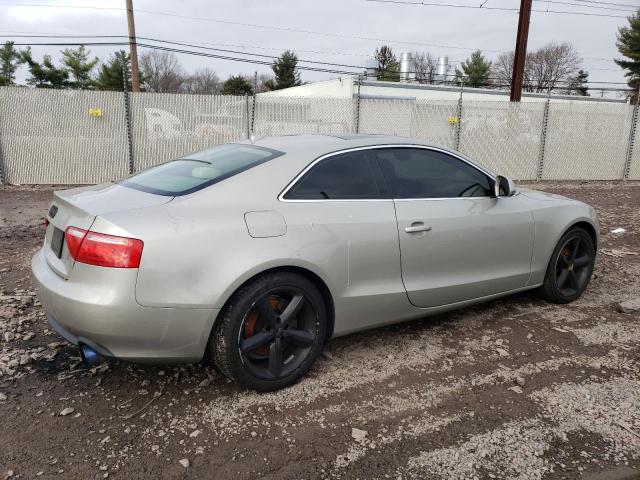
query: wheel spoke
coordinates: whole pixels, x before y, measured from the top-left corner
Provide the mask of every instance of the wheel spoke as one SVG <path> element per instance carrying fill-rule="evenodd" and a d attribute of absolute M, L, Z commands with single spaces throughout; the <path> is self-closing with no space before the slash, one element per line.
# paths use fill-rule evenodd
<path fill-rule="evenodd" d="M 581 267 L 589 264 L 590 260 L 590 258 L 587 254 L 582 256 L 574 259 L 574 267 Z"/>
<path fill-rule="evenodd" d="M 277 337 L 274 342 L 270 346 L 269 360 L 268 369 L 271 374 L 274 378 L 279 378 L 282 368 L 282 356 L 281 339 Z"/>
<path fill-rule="evenodd" d="M 557 278 L 556 282 L 558 289 L 562 288 L 565 284 L 569 276 L 570 271 L 567 269 L 563 269 L 560 274 Z"/>
<path fill-rule="evenodd" d="M 302 345 L 310 345 L 314 343 L 315 339 L 315 335 L 312 333 L 305 330 L 293 329 L 288 329 L 283 331 L 283 336 L 287 337 L 296 343 Z"/>
<path fill-rule="evenodd" d="M 256 307 L 258 310 L 261 319 L 267 322 L 271 327 L 276 328 L 276 314 L 270 303 L 267 295 L 265 295 L 256 303 Z"/>
<path fill-rule="evenodd" d="M 581 237 L 577 236 L 575 240 L 572 253 L 571 256 L 571 261 L 575 263 L 575 259 L 578 252 L 581 241 Z"/>
<path fill-rule="evenodd" d="M 579 288 L 579 282 L 576 274 L 575 271 L 571 271 L 569 277 L 569 282 L 574 289 L 578 290 Z"/>
<path fill-rule="evenodd" d="M 273 332 L 261 332 L 242 340 L 240 344 L 240 350 L 244 353 L 249 352 L 261 346 L 266 344 L 273 339 Z"/>
<path fill-rule="evenodd" d="M 302 307 L 304 303 L 304 296 L 300 295 L 295 295 L 291 300 L 285 309 L 280 316 L 282 325 L 285 326 L 294 318 L 295 318 Z"/>

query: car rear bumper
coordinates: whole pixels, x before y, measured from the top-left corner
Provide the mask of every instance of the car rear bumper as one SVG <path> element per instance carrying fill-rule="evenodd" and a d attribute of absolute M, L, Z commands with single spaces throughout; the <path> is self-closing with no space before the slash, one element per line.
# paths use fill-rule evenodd
<path fill-rule="evenodd" d="M 86 344 L 102 355 L 131 361 L 156 363 L 165 362 L 194 362 L 202 359 L 213 323 L 218 313 L 217 309 L 143 307 L 135 301 L 136 269 L 122 269 L 98 267 L 78 263 L 74 267 L 69 279 L 65 280 L 49 267 L 42 249 L 32 258 L 32 276 L 40 300 L 45 310 L 49 324 L 65 339 L 74 344 Z"/>

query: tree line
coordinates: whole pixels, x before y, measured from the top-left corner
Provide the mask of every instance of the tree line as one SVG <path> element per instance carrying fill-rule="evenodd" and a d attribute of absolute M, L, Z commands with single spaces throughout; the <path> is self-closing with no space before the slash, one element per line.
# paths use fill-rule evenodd
<path fill-rule="evenodd" d="M 455 69 L 447 65 L 444 75 L 438 75 L 438 59 L 429 53 L 413 52 L 410 58 L 409 72 L 417 83 L 444 83 L 476 88 L 509 88 L 513 69 L 514 52 L 502 53 L 493 61 L 487 59 L 480 50 L 476 50 Z M 569 43 L 558 44 L 551 43 L 539 49 L 528 52 L 526 56 L 523 89 L 529 92 L 538 92 L 559 91 L 570 94 L 588 95 L 588 73 L 581 68 L 581 60 L 575 48 Z M 385 45 L 376 50 L 375 57 L 378 63 L 377 80 L 400 81 L 400 63 L 391 48 Z"/>
<path fill-rule="evenodd" d="M 116 51 L 103 63 L 82 45 L 77 48 L 61 50 L 60 62 L 56 65 L 50 55 L 44 55 L 40 61 L 34 59 L 30 48 L 19 50 L 15 48 L 14 42 L 8 41 L 0 49 L 0 86 L 16 85 L 16 71 L 23 64 L 30 72 L 25 84 L 39 88 L 109 90 L 124 90 L 126 81 L 126 89 L 131 91 L 131 76 L 130 55 L 124 50 Z M 216 94 L 243 95 L 292 87 L 303 84 L 297 67 L 298 59 L 294 52 L 286 51 L 273 61 L 271 67 L 273 75 L 263 74 L 254 78 L 241 75 L 233 75 L 222 82 L 215 71 L 209 68 L 202 68 L 190 73 L 186 72 L 173 52 L 156 50 L 147 50 L 139 56 L 139 73 L 142 89 L 150 92 L 167 93 Z"/>
<path fill-rule="evenodd" d="M 0 85 L 14 85 L 18 66 L 25 65 L 29 72 L 26 84 L 41 88 L 69 88 L 107 90 L 121 90 L 125 87 L 130 90 L 130 57 L 125 50 L 116 51 L 102 63 L 83 46 L 62 50 L 59 65 L 54 64 L 51 55 L 44 55 L 41 61 L 34 59 L 30 48 L 19 50 L 9 40 L 0 49 Z M 297 56 L 293 51 L 287 50 L 274 60 L 271 66 L 272 74 L 262 74 L 254 78 L 243 75 L 233 75 L 222 82 L 214 70 L 206 67 L 187 74 L 173 53 L 160 50 L 146 50 L 139 58 L 141 84 L 145 91 L 165 93 L 221 94 L 244 95 L 302 85 Z M 536 50 L 528 51 L 525 61 L 523 89 L 529 92 L 557 92 L 588 96 L 589 73 L 582 68 L 582 60 L 573 44 L 552 42 Z M 470 87 L 509 88 L 513 69 L 514 52 L 501 53 L 495 60 L 488 60 L 481 50 L 476 50 L 453 71 L 449 68 L 443 78 L 437 74 L 437 58 L 427 52 L 412 52 L 410 67 L 412 77 L 419 83 L 453 83 Z M 629 87 L 637 92 L 640 87 L 640 10 L 628 18 L 629 24 L 618 28 L 616 46 L 623 58 L 613 60 L 625 71 Z M 390 46 L 383 45 L 375 50 L 374 57 L 377 62 L 377 80 L 400 81 L 400 62 Z"/>

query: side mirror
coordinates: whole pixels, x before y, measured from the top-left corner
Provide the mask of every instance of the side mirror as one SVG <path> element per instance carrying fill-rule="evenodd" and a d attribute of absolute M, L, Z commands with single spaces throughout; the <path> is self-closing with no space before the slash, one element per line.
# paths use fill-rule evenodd
<path fill-rule="evenodd" d="M 502 196 L 510 196 L 514 195 L 515 191 L 515 186 L 513 182 L 510 178 L 504 176 L 498 175 L 496 178 L 494 186 L 494 195 L 496 198 Z"/>

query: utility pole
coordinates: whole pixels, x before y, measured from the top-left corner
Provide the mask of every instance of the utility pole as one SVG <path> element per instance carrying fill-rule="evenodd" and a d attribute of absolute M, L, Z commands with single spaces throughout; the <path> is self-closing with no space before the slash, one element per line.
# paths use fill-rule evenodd
<path fill-rule="evenodd" d="M 514 57 L 513 70 L 511 82 L 510 101 L 517 102 L 521 101 L 523 83 L 523 79 L 526 56 L 526 52 L 529 28 L 532 0 L 521 0 L 516 43 Z"/>
<path fill-rule="evenodd" d="M 140 92 L 140 85 L 138 67 L 138 63 L 134 17 L 133 5 L 132 0 L 126 0 L 127 15 L 129 39 L 130 52 L 132 91 L 135 92 Z"/>

